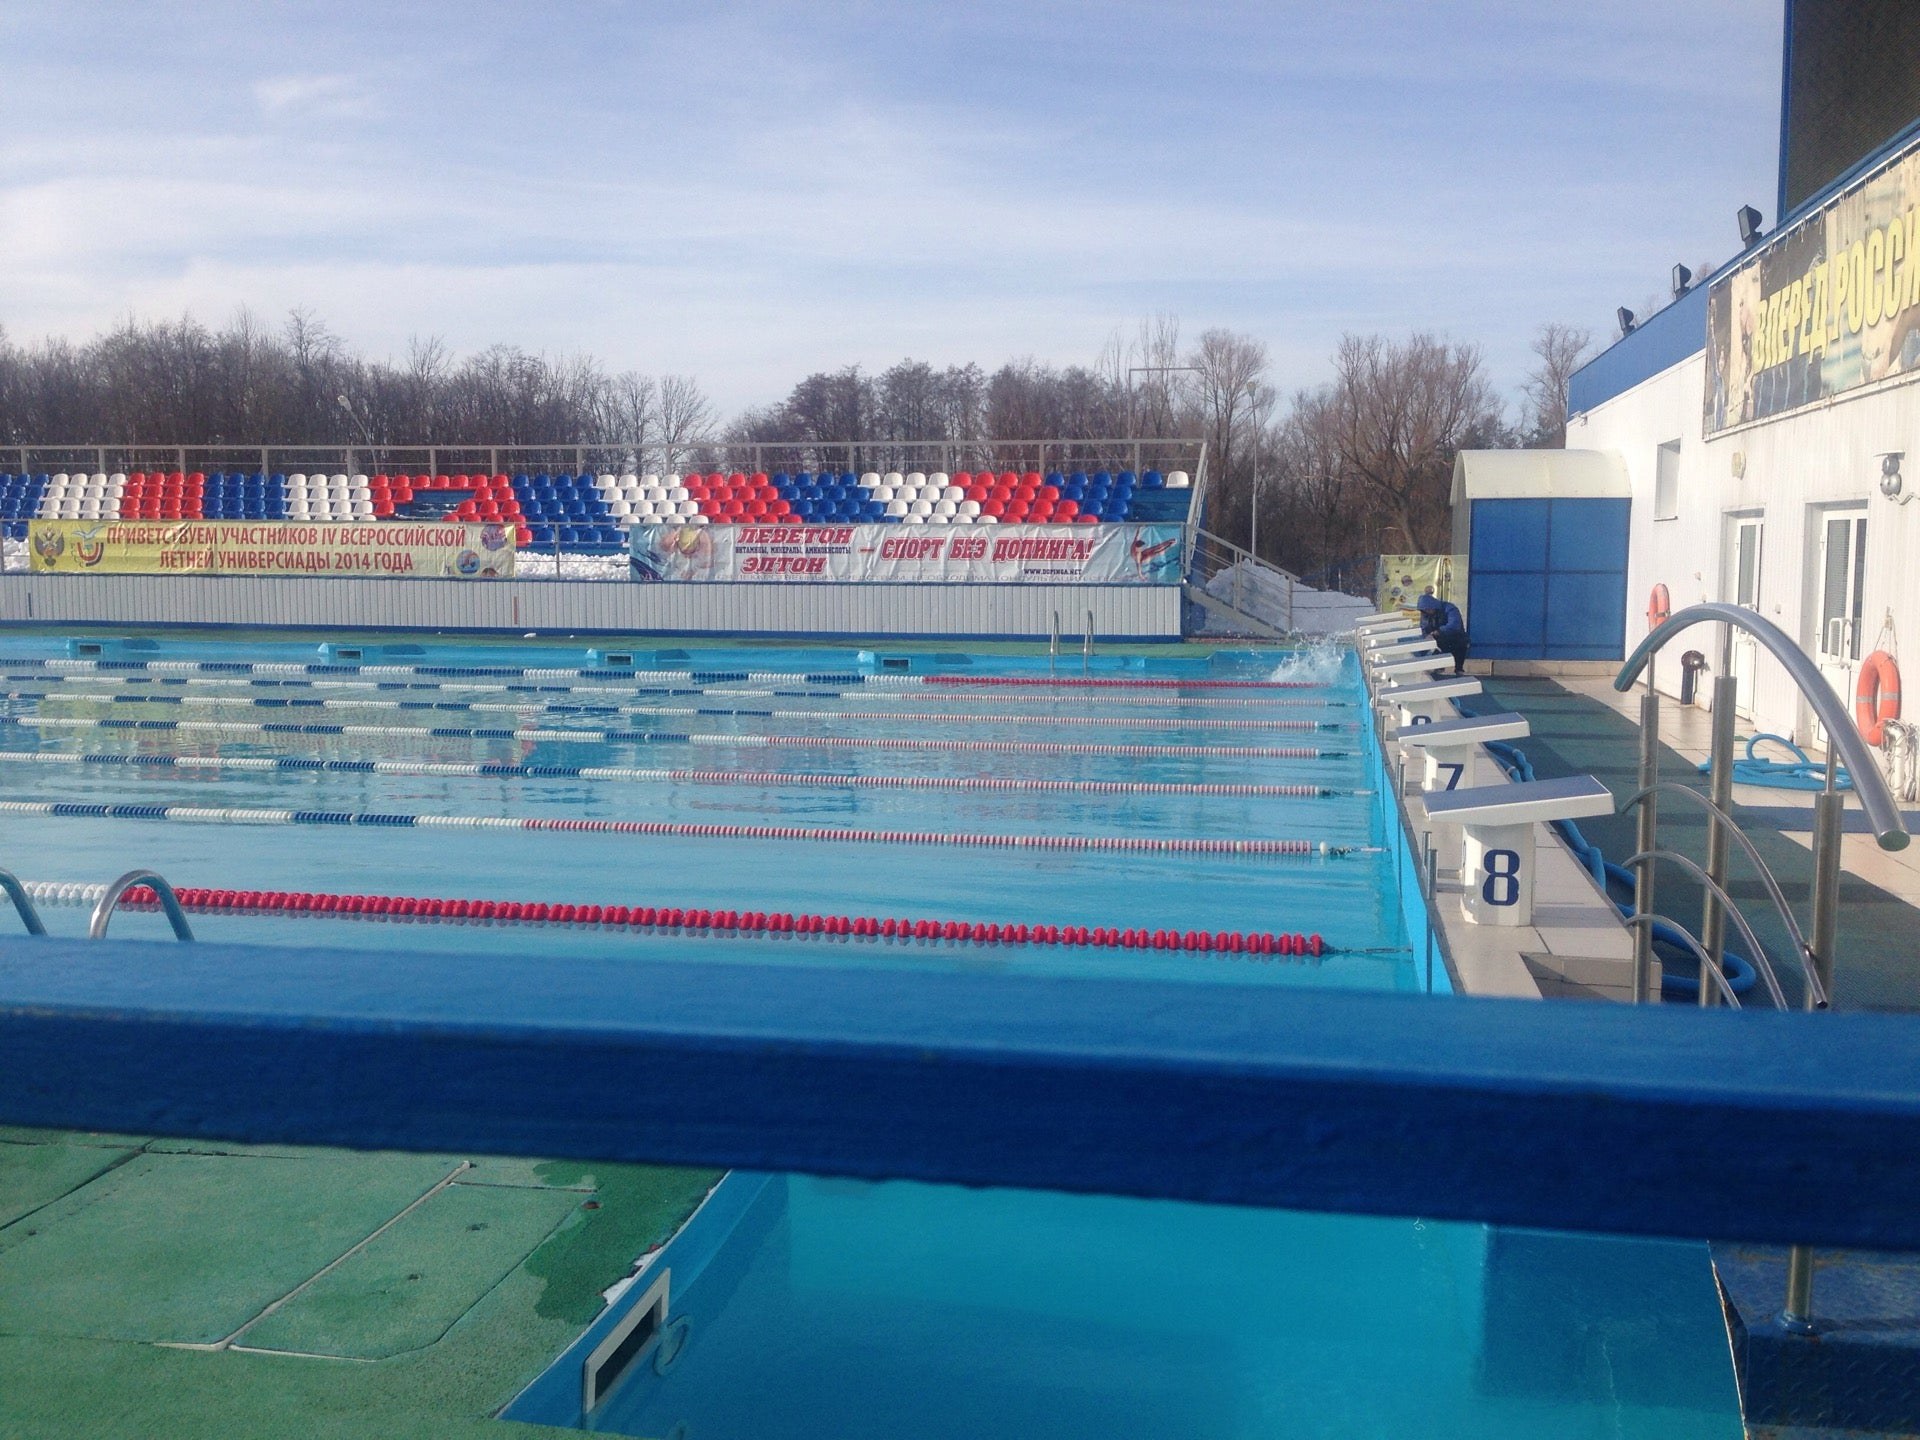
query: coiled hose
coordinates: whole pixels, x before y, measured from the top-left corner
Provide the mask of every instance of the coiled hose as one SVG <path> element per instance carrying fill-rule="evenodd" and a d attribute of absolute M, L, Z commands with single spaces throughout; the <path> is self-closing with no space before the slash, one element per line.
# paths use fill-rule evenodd
<path fill-rule="evenodd" d="M 1808 791 L 1825 790 L 1825 765 L 1811 760 L 1802 749 L 1789 738 L 1770 733 L 1758 733 L 1747 739 L 1745 756 L 1735 761 L 1732 773 L 1735 783 L 1775 788 Z M 1756 750 L 1763 742 L 1781 746 L 1792 755 L 1793 760 L 1777 760 L 1757 755 Z M 1851 778 L 1843 767 L 1836 770 L 1835 788 L 1844 791 L 1853 789 Z M 1711 761 L 1702 763 L 1696 768 L 1700 774 L 1709 773 Z"/>

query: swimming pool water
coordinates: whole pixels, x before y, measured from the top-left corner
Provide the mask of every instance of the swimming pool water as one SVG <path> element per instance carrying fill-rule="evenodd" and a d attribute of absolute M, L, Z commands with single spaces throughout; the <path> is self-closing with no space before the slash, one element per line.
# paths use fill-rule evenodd
<path fill-rule="evenodd" d="M 958 846 L 375 826 L 279 827 L 18 815 L 5 817 L 14 845 L 2 863 L 31 881 L 99 882 L 141 864 L 184 886 L 902 916 L 963 921 L 1319 932 L 1334 951 L 1309 964 L 1144 952 L 691 936 L 584 928 L 419 924 L 207 915 L 194 922 L 203 938 L 450 951 L 535 946 L 557 957 L 588 951 L 764 963 L 1000 966 L 1052 973 L 1411 988 L 1416 981 L 1396 912 L 1359 728 L 1364 712 L 1350 662 L 1323 657 L 1287 672 L 1309 684 L 1290 690 L 911 686 L 851 652 L 726 652 L 675 657 L 665 672 L 643 651 L 639 679 L 609 674 L 580 648 L 359 646 L 367 662 L 407 673 L 357 673 L 314 645 L 174 643 L 74 658 L 60 642 L 9 642 L 0 658 L 0 771 L 8 800 L 469 817 L 525 817 L 1061 837 L 1303 839 L 1352 853 L 1314 858 L 975 848 Z M 471 765 L 698 769 L 728 774 L 948 778 L 1009 788 L 934 790 L 737 779 L 723 783 L 544 776 L 468 776 L 35 763 L 27 755 L 244 758 Z M 1276 673 L 1271 655 L 1096 669 L 1094 679 L 1259 680 Z M 1065 780 L 1124 785 L 1313 785 L 1331 793 L 1309 797 L 1070 792 L 1020 786 Z M 950 673 L 1046 677 L 1045 661 L 947 658 Z M 355 726 L 353 734 L 130 728 L 129 724 Z M 1182 747 L 1318 748 L 1323 759 L 1181 754 Z M 767 737 L 907 741 L 911 749 L 754 745 Z M 166 668 L 204 664 L 316 665 L 322 673 L 261 675 Z M 433 734 L 447 728 L 596 733 L 582 740 Z M 607 729 L 699 737 L 700 743 L 599 740 Z M 527 712 L 382 709 L 397 704 L 533 706 Z M 115 933 L 164 935 L 159 918 L 128 913 Z M 596 668 L 590 678 L 496 673 L 524 668 Z M 1218 728 L 1222 721 L 1323 725 L 1312 731 Z M 85 912 L 53 910 L 49 928 L 77 934 Z M 950 749 L 984 740 L 1078 751 Z M 732 713 L 608 716 L 609 707 Z"/>
<path fill-rule="evenodd" d="M 1320 932 L 1330 951 L 1313 961 L 1113 949 L 679 934 L 614 928 L 195 915 L 201 938 L 418 951 L 420 964 L 483 950 L 630 956 L 642 985 L 647 961 L 1003 969 L 1081 977 L 1407 989 L 1422 985 L 1406 935 L 1351 656 L 1097 657 L 1086 678 L 1190 684 L 1086 687 L 913 685 L 924 674 L 1046 679 L 1046 657 L 763 650 L 632 652 L 633 677 L 579 646 L 358 641 L 322 650 L 312 639 L 86 641 L 15 638 L 0 644 L 0 775 L 7 801 L 188 806 L 228 813 L 208 823 L 7 814 L 0 864 L 35 882 L 100 882 L 139 864 L 180 885 L 1154 928 Z M 672 1366 L 639 1365 L 588 1427 L 634 1435 L 803 1437 L 1036 1435 L 1646 1437 L 1738 1435 L 1732 1381 L 1704 1248 L 1096 1197 L 734 1174 L 663 1255 L 686 1340 Z M 244 826 L 229 812 L 256 810 L 646 821 L 1134 839 L 1303 838 L 1346 853 L 1283 857 L 358 825 Z M 625 777 L 220 770 L 31 759 L 75 755 L 695 769 L 765 777 L 716 783 Z M 578 1356 L 592 1332 L 511 1410 L 515 1417 L 578 1425 Z M 1025 781 L 1312 786 L 1312 797 L 1058 791 Z M 851 788 L 779 778 L 801 774 L 1011 782 L 993 789 Z M 124 721 L 359 726 L 353 733 L 125 727 Z M 1319 747 L 1322 758 L 1178 753 L 1192 746 Z M 898 748 L 753 744 L 765 736 L 912 740 Z M 706 740 L 561 739 L 550 732 L 612 729 Z M 1312 719 L 1323 731 L 1217 728 L 1223 720 Z M 116 936 L 165 936 L 157 915 L 126 913 Z M 85 908 L 46 909 L 54 933 L 83 933 Z M 191 664 L 321 666 L 319 671 L 183 670 Z M 1199 687 L 1280 676 L 1304 689 Z M 1079 750 L 951 748 L 983 740 Z M 429 733 L 528 727 L 541 736 Z"/>

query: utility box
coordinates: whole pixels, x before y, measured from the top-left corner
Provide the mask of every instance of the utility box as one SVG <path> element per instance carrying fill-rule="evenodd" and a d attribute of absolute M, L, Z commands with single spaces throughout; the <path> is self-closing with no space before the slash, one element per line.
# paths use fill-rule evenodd
<path fill-rule="evenodd" d="M 1474 659 L 1617 660 L 1624 657 L 1630 489 L 1624 464 L 1612 452 L 1573 450 L 1462 451 L 1456 457 L 1452 493 L 1454 551 L 1468 556 L 1466 616 Z"/>

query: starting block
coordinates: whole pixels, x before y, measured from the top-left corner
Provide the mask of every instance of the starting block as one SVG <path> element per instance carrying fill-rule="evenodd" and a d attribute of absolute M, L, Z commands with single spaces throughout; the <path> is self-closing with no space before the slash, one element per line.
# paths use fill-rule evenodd
<path fill-rule="evenodd" d="M 1461 871 L 1466 919 L 1475 923 L 1505 926 L 1526 926 L 1532 923 L 1535 867 L 1535 826 L 1540 823 L 1610 814 L 1616 810 L 1613 794 L 1591 775 L 1431 793 L 1425 799 L 1429 821 L 1460 824 L 1465 831 Z"/>
<path fill-rule="evenodd" d="M 1460 717 L 1404 726 L 1390 737 L 1405 749 L 1423 751 L 1426 761 L 1422 789 L 1429 792 L 1474 788 L 1489 778 L 1482 773 L 1487 762 L 1479 747 L 1486 742 L 1523 738 L 1531 734 L 1527 718 L 1513 712 L 1489 715 Z"/>
<path fill-rule="evenodd" d="M 1447 676 L 1443 678 L 1412 681 L 1384 686 L 1374 696 L 1376 703 L 1397 706 L 1400 729 L 1438 722 L 1456 717 L 1449 701 L 1457 698 L 1481 693 L 1482 687 L 1478 678 L 1469 676 Z M 1444 655 L 1441 660 L 1451 663 Z"/>
<path fill-rule="evenodd" d="M 1406 656 L 1378 659 L 1371 667 L 1371 672 L 1375 677 L 1389 678 L 1400 676 L 1432 675 L 1451 670 L 1455 662 L 1451 655 L 1436 650 L 1421 654 L 1411 654 Z"/>

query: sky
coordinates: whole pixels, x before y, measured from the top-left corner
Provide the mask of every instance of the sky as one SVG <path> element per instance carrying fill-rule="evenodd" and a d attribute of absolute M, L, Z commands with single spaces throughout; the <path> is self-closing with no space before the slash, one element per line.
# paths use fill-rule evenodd
<path fill-rule="evenodd" d="M 776 400 L 806 372 L 899 360 L 1091 362 L 1109 336 L 1156 312 L 1178 315 L 1185 337 L 1223 326 L 1265 341 L 1280 389 L 1319 384 L 1341 333 L 1433 331 L 1480 347 L 1496 385 L 1517 393 L 1542 322 L 1571 322 L 1611 339 L 1614 309 L 1664 296 L 1672 265 L 1730 258 L 1743 202 L 1774 216 L 1781 25 L 1779 0 L 1612 0 L 1608 3 L 1060 3 L 1002 0 L 916 4 L 382 3 L 141 5 L 0 0 L 0 323 L 13 340 L 84 339 L 131 317 L 224 323 L 242 306 L 270 322 L 305 307 L 362 354 L 399 357 L 413 336 L 438 336 L 460 354 L 494 343 L 598 357 L 614 370 L 695 374 L 725 411 Z"/>

